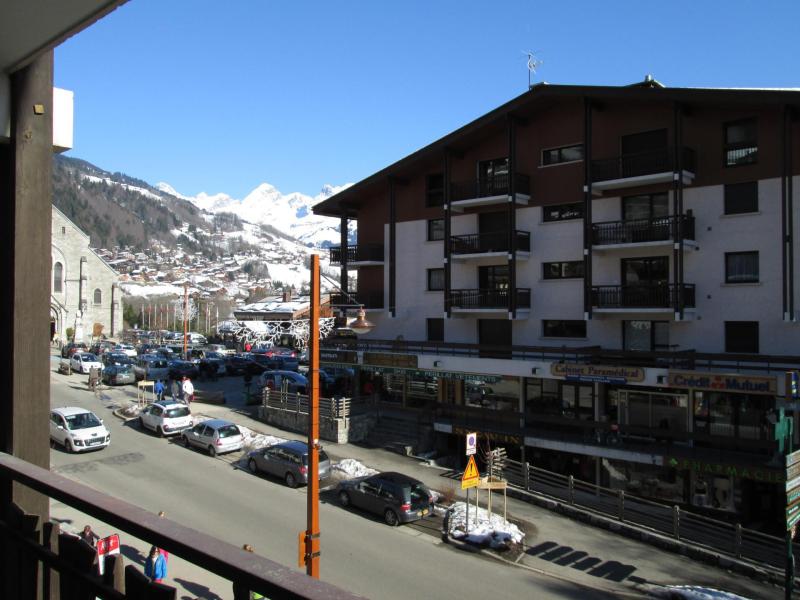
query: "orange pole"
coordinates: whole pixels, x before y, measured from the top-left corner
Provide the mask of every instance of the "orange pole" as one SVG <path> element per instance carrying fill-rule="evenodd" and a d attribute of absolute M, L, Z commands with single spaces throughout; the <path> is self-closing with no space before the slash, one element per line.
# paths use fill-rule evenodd
<path fill-rule="evenodd" d="M 319 363 L 320 359 L 319 344 L 320 282 L 320 273 L 319 256 L 314 253 L 311 257 L 310 305 L 309 348 L 310 363 L 309 430 L 308 434 L 309 464 L 307 496 L 306 564 L 307 575 L 319 579 L 320 533 L 319 528 L 319 394 Z"/>
<path fill-rule="evenodd" d="M 184 300 L 183 323 L 183 358 L 186 359 L 188 352 L 188 325 L 187 321 L 188 317 L 188 284 L 184 284 Z"/>

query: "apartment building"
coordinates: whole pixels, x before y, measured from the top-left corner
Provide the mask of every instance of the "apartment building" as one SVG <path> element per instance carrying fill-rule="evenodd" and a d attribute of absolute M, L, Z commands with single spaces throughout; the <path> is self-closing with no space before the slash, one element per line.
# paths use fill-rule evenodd
<path fill-rule="evenodd" d="M 519 460 L 645 496 L 672 501 L 718 517 L 771 526 L 780 522 L 783 476 L 775 457 L 774 422 L 784 394 L 784 371 L 800 368 L 800 256 L 797 175 L 800 170 L 800 90 L 670 89 L 650 78 L 627 87 L 541 85 L 315 206 L 314 213 L 341 218 L 342 245 L 330 249 L 331 264 L 341 265 L 341 295 L 331 297 L 332 306 L 362 304 L 377 327 L 359 341 L 356 352 L 331 349 L 322 361 L 358 366 L 359 386 L 369 380 L 382 399 L 430 420 L 439 450 L 462 454 L 464 432 L 475 431 Z M 348 245 L 346 224 L 357 220 L 358 243 Z M 356 289 L 348 289 L 348 274 L 358 280 Z"/>

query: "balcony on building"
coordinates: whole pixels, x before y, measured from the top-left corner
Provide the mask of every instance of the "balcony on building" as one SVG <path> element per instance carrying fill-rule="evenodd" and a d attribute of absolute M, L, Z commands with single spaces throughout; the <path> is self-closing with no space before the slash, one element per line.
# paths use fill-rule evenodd
<path fill-rule="evenodd" d="M 482 233 L 454 236 L 450 237 L 450 251 L 453 261 L 465 261 L 488 258 L 506 258 L 510 252 L 509 245 L 509 236 L 507 231 L 497 231 L 499 232 Z M 514 242 L 517 260 L 528 260 L 530 253 L 530 232 L 517 230 L 514 234 Z"/>
<path fill-rule="evenodd" d="M 510 300 L 510 289 L 501 289 L 484 288 L 480 289 L 452 289 L 449 294 L 448 300 L 451 311 L 456 314 L 500 314 L 504 315 L 509 312 Z M 531 288 L 516 288 L 516 300 L 517 314 L 519 318 L 527 318 L 531 305 Z"/>
<path fill-rule="evenodd" d="M 354 291 L 346 294 L 338 293 L 334 293 L 330 294 L 330 306 L 333 308 L 357 308 L 361 305 L 367 311 L 384 310 L 384 295 L 382 291 L 370 291 L 366 292 Z"/>
<path fill-rule="evenodd" d="M 695 306 L 695 284 L 652 283 L 650 284 L 639 284 L 596 286 L 592 286 L 592 304 L 594 312 L 621 313 L 670 313 L 678 310 L 681 305 L 685 308 L 693 310 Z"/>
<path fill-rule="evenodd" d="M 384 264 L 384 248 L 382 244 L 356 244 L 358 245 L 346 246 L 346 258 L 342 250 L 342 246 L 333 246 L 329 248 L 330 265 L 339 265 L 343 264 L 345 257 L 348 267 L 371 266 L 379 266 Z"/>
<path fill-rule="evenodd" d="M 625 220 L 593 223 L 592 228 L 592 242 L 594 251 L 605 251 L 620 248 L 627 248 L 657 246 L 670 246 L 679 234 L 684 242 L 684 250 L 695 248 L 695 219 L 690 209 L 686 215 L 657 217 L 646 219 Z"/>
<path fill-rule="evenodd" d="M 649 151 L 596 160 L 591 162 L 592 188 L 593 193 L 600 194 L 607 190 L 619 189 L 666 183 L 672 183 L 673 175 L 678 167 L 675 163 L 675 148 L 665 147 Z M 687 147 L 680 147 L 682 163 L 681 176 L 684 185 L 688 185 L 693 182 L 695 175 L 695 155 L 693 150 Z"/>
<path fill-rule="evenodd" d="M 460 212 L 469 208 L 493 205 L 505 205 L 509 202 L 512 180 L 508 173 L 500 173 L 487 177 L 481 177 L 467 181 L 455 182 L 450 183 L 450 199 L 452 211 Z M 527 205 L 531 197 L 529 176 L 521 173 L 514 173 L 514 203 L 521 205 Z"/>

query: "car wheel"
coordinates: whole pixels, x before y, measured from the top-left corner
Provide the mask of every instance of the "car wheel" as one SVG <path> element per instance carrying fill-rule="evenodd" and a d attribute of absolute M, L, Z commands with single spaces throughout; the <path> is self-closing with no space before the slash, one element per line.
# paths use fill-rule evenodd
<path fill-rule="evenodd" d="M 140 429 L 144 430 L 146 428 L 144 422 L 143 418 L 140 416 L 138 419 L 138 421 Z"/>
<path fill-rule="evenodd" d="M 258 468 L 256 462 L 253 458 L 250 458 L 248 462 L 248 469 L 249 469 L 251 473 L 256 474 L 258 473 Z"/>
<path fill-rule="evenodd" d="M 384 513 L 384 519 L 387 525 L 393 527 L 398 525 L 399 521 L 397 514 L 391 509 L 387 509 Z"/>
<path fill-rule="evenodd" d="M 295 477 L 291 472 L 287 472 L 285 476 L 285 482 L 288 488 L 296 488 L 297 486 L 297 481 Z"/>
<path fill-rule="evenodd" d="M 158 425 L 157 430 L 157 435 L 160 437 L 164 437 L 165 435 L 165 433 L 162 427 Z"/>
<path fill-rule="evenodd" d="M 74 448 L 71 441 L 67 438 L 64 443 L 64 448 L 67 453 L 72 453 L 74 452 Z"/>
<path fill-rule="evenodd" d="M 183 443 L 186 448 L 188 448 L 190 447 L 190 443 L 188 438 L 187 436 L 183 436 Z"/>
<path fill-rule="evenodd" d="M 208 448 L 208 452 L 209 456 L 214 457 L 216 457 L 217 453 L 215 447 L 212 445 L 211 444 Z"/>
<path fill-rule="evenodd" d="M 345 491 L 341 491 L 339 494 L 339 501 L 341 506 L 346 507 L 350 506 L 351 501 L 350 498 L 349 494 Z"/>

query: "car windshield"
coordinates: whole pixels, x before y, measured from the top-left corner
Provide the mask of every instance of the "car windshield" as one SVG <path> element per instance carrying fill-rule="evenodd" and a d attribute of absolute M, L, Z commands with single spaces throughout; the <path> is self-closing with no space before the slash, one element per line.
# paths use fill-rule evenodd
<path fill-rule="evenodd" d="M 169 418 L 176 418 L 189 416 L 190 412 L 189 407 L 176 407 L 167 410 L 165 414 Z"/>
<path fill-rule="evenodd" d="M 320 450 L 319 453 L 319 462 L 321 463 L 329 460 L 329 458 L 327 454 L 324 450 Z M 308 465 L 308 456 L 309 455 L 305 454 L 302 459 L 303 465 L 306 466 Z"/>
<path fill-rule="evenodd" d="M 120 374 L 126 374 L 131 372 L 131 368 L 130 365 L 125 364 L 123 365 L 116 365 L 115 368 L 117 373 Z"/>
<path fill-rule="evenodd" d="M 86 413 L 82 413 L 66 416 L 67 428 L 70 430 L 77 430 L 101 426 L 100 420 L 92 413 L 88 412 Z"/>
<path fill-rule="evenodd" d="M 431 494 L 429 489 L 424 485 L 420 483 L 411 484 L 410 488 L 410 497 L 412 506 L 427 505 L 430 501 Z"/>
<path fill-rule="evenodd" d="M 240 435 L 240 431 L 236 425 L 230 424 L 232 425 L 227 425 L 222 427 L 218 429 L 219 434 L 219 438 L 223 438 L 235 436 Z"/>
<path fill-rule="evenodd" d="M 91 362 L 96 362 L 98 361 L 97 357 L 93 354 L 89 353 L 85 353 L 81 355 L 81 360 Z"/>

